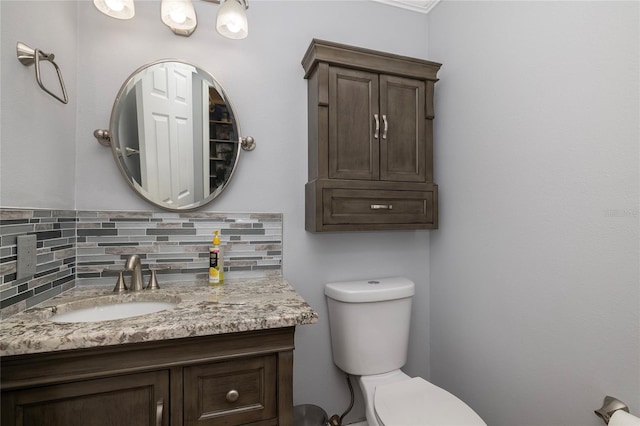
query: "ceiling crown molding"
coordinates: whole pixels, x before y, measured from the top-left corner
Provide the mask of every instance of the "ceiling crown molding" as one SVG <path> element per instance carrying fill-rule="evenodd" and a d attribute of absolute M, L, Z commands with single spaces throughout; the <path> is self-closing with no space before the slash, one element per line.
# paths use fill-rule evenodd
<path fill-rule="evenodd" d="M 372 0 L 374 1 L 392 6 L 398 7 L 421 13 L 427 14 L 440 0 Z"/>

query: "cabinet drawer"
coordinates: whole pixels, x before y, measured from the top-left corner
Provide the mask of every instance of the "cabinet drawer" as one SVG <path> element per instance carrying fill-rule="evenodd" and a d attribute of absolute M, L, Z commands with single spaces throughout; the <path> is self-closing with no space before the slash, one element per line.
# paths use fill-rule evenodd
<path fill-rule="evenodd" d="M 376 190 L 325 188 L 323 192 L 323 223 L 331 225 L 354 224 L 430 224 L 434 223 L 434 191 L 410 191 Z"/>
<path fill-rule="evenodd" d="M 269 355 L 260 357 L 212 363 L 188 367 L 184 369 L 184 417 L 185 425 L 236 425 L 259 421 L 273 418 L 276 425 L 277 406 L 276 401 L 276 355 Z"/>

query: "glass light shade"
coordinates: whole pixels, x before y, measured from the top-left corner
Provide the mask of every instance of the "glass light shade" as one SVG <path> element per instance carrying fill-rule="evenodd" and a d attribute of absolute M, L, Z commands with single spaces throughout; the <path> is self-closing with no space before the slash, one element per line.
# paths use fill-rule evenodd
<path fill-rule="evenodd" d="M 245 11 L 245 6 L 241 2 L 241 0 L 225 0 L 218 10 L 216 26 L 218 33 L 225 37 L 232 39 L 243 39 L 247 37 L 248 33 L 248 26 L 247 17 Z"/>
<path fill-rule="evenodd" d="M 133 0 L 93 0 L 94 4 L 97 9 L 104 14 L 111 17 L 119 19 L 130 19 L 134 17 L 135 13 L 135 9 Z"/>
<path fill-rule="evenodd" d="M 163 22 L 175 33 L 179 35 L 188 36 L 192 34 L 195 30 L 197 25 L 197 17 L 191 0 L 162 0 L 161 7 L 161 17 Z"/>

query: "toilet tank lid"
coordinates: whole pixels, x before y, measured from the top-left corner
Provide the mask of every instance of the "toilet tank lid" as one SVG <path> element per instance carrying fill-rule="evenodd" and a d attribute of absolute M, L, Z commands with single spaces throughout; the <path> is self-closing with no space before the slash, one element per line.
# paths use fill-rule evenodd
<path fill-rule="evenodd" d="M 339 301 L 352 303 L 373 302 L 411 297 L 415 294 L 415 286 L 413 281 L 403 277 L 389 277 L 383 278 L 329 283 L 325 285 L 325 295 L 330 298 Z"/>

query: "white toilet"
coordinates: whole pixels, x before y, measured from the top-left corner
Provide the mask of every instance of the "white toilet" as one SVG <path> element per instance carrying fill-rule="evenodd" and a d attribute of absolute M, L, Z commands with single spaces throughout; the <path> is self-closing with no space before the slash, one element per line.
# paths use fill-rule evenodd
<path fill-rule="evenodd" d="M 485 422 L 468 406 L 455 396 L 419 377 L 411 378 L 400 370 L 406 362 L 408 345 L 411 306 L 415 283 L 405 278 L 397 277 L 363 281 L 339 282 L 326 284 L 324 293 L 327 297 L 333 356 L 335 364 L 347 374 L 360 376 L 358 382 L 363 393 L 368 426 L 486 426 Z"/>

